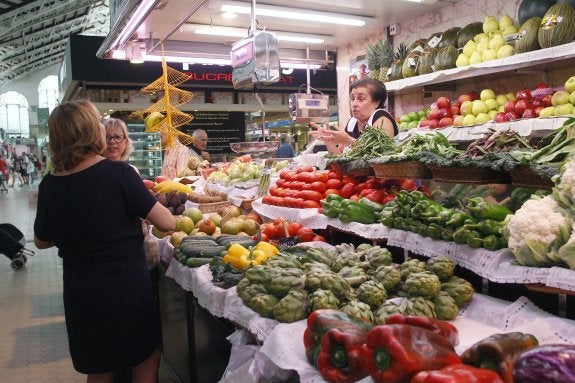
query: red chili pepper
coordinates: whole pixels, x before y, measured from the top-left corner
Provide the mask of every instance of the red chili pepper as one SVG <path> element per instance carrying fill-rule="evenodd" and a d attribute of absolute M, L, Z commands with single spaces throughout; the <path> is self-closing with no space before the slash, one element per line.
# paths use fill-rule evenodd
<path fill-rule="evenodd" d="M 318 368 L 323 378 L 331 382 L 338 383 L 351 383 L 361 379 L 367 376 L 368 372 L 360 353 L 361 346 L 365 343 L 368 331 L 364 328 L 358 327 L 341 330 L 336 328 L 327 331 L 322 338 L 321 345 L 321 349 L 318 356 L 317 363 Z"/>
<path fill-rule="evenodd" d="M 393 324 L 391 325 L 382 325 L 374 327 L 368 334 L 366 342 L 361 348 L 361 353 L 371 377 L 377 383 L 403 383 L 408 381 L 417 373 L 421 371 L 436 370 L 452 364 L 461 364 L 460 359 L 449 340 L 445 337 L 425 328 L 404 324 Z"/>
<path fill-rule="evenodd" d="M 418 373 L 411 379 L 411 383 L 503 383 L 498 374 L 491 370 L 471 366 L 463 364 L 454 364 L 435 371 L 423 371 Z"/>
<path fill-rule="evenodd" d="M 350 316 L 338 310 L 326 309 L 313 311 L 308 317 L 307 322 L 307 326 L 304 332 L 304 344 L 306 351 L 306 355 L 310 363 L 317 367 L 317 359 L 321 349 L 321 343 L 323 335 L 329 330 L 335 328 L 345 331 L 359 327 L 366 333 L 372 328 L 372 324 Z"/>
<path fill-rule="evenodd" d="M 448 322 L 432 318 L 419 316 L 412 316 L 400 314 L 393 314 L 387 318 L 385 324 L 407 324 L 425 328 L 445 337 L 449 340 L 454 347 L 459 344 L 458 330 L 455 326 Z"/>

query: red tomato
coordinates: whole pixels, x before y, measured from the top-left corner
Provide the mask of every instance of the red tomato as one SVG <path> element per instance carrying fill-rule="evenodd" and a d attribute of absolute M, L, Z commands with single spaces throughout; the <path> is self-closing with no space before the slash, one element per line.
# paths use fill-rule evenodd
<path fill-rule="evenodd" d="M 288 225 L 288 230 L 289 236 L 296 236 L 298 232 L 302 227 L 302 225 L 296 222 L 290 222 Z"/>
<path fill-rule="evenodd" d="M 376 189 L 367 188 L 361 189 L 358 188 L 358 190 L 361 190 L 359 194 L 360 197 L 364 197 L 376 191 Z"/>
<path fill-rule="evenodd" d="M 342 176 L 342 175 L 338 173 L 333 171 L 329 171 L 328 176 L 329 179 L 336 179 L 341 180 Z"/>
<path fill-rule="evenodd" d="M 296 234 L 300 242 L 308 242 L 312 241 L 315 235 L 312 229 L 305 227 L 301 227 L 297 232 Z"/>
<path fill-rule="evenodd" d="M 266 234 L 262 233 L 261 236 L 261 241 L 268 242 L 269 242 L 269 238 Z"/>
<path fill-rule="evenodd" d="M 288 170 L 284 170 L 280 172 L 279 177 L 281 179 L 286 179 L 286 177 L 289 172 Z"/>
<path fill-rule="evenodd" d="M 326 183 L 326 188 L 329 189 L 340 189 L 342 185 L 342 184 L 341 180 L 337 179 L 328 179 L 328 180 Z"/>
<path fill-rule="evenodd" d="M 335 194 L 340 195 L 340 194 L 339 190 L 335 189 L 327 189 L 324 194 L 324 197 L 326 197 L 331 194 Z"/>
<path fill-rule="evenodd" d="M 298 176 L 296 172 L 294 171 L 289 171 L 291 172 L 287 173 L 285 179 L 288 181 L 297 181 Z"/>
<path fill-rule="evenodd" d="M 315 170 L 313 166 L 301 166 L 296 168 L 297 173 L 308 172 L 313 172 Z"/>
<path fill-rule="evenodd" d="M 306 184 L 300 181 L 292 181 L 291 184 L 290 188 L 293 190 L 302 190 L 302 188 Z"/>
<path fill-rule="evenodd" d="M 283 187 L 283 185 L 286 181 L 284 179 L 280 178 L 276 182 L 276 186 L 279 187 Z M 281 177 L 281 173 L 280 176 Z"/>
<path fill-rule="evenodd" d="M 401 189 L 411 191 L 416 189 L 415 182 L 413 179 L 406 179 L 402 180 L 400 185 Z"/>
<path fill-rule="evenodd" d="M 321 182 L 327 182 L 329 178 L 329 172 L 325 171 L 320 171 L 322 172 L 317 172 L 313 173 L 314 178 L 313 176 L 312 182 L 318 181 Z"/>
<path fill-rule="evenodd" d="M 276 196 L 277 194 L 277 190 L 278 192 L 279 188 L 274 186 L 270 186 L 268 190 L 268 191 L 271 196 Z"/>
<path fill-rule="evenodd" d="M 316 181 L 316 182 L 311 183 L 311 190 L 313 190 L 323 194 L 327 189 L 326 184 L 326 183 Z"/>
<path fill-rule="evenodd" d="M 351 183 L 355 185 L 359 184 L 361 182 L 355 177 L 347 176 L 343 176 L 342 181 L 344 184 Z"/>
<path fill-rule="evenodd" d="M 303 190 L 311 190 L 311 183 L 304 183 L 302 189 Z"/>
<path fill-rule="evenodd" d="M 306 208 L 320 208 L 321 206 L 321 204 L 319 202 L 311 200 L 306 200 L 304 203 L 303 207 Z"/>
<path fill-rule="evenodd" d="M 322 198 L 323 200 L 323 194 L 316 191 L 311 190 L 301 191 L 301 197 L 306 200 L 310 200 L 319 202 Z"/>
<path fill-rule="evenodd" d="M 262 203 L 267 204 L 272 204 L 271 202 L 273 197 L 270 195 L 264 195 L 262 199 Z"/>
<path fill-rule="evenodd" d="M 359 195 L 355 194 L 351 196 L 350 195 L 349 199 L 355 202 L 358 202 L 360 198 Z"/>
<path fill-rule="evenodd" d="M 285 218 L 281 217 L 276 217 L 278 218 L 274 219 L 273 223 L 274 225 L 278 225 L 283 224 L 284 221 L 286 221 Z"/>
<path fill-rule="evenodd" d="M 347 183 L 342 186 L 340 190 L 340 195 L 344 198 L 349 198 L 355 191 L 355 185 L 351 183 Z"/>

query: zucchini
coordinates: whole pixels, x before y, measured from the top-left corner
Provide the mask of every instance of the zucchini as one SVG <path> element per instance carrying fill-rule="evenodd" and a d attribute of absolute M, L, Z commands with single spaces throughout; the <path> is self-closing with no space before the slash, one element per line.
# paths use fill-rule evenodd
<path fill-rule="evenodd" d="M 199 267 L 209 263 L 212 259 L 213 258 L 188 258 L 185 263 L 186 263 L 187 266 L 193 268 Z"/>
<path fill-rule="evenodd" d="M 214 246 L 203 246 L 197 245 L 199 246 L 191 246 L 180 249 L 186 258 L 202 258 L 213 257 L 218 256 L 225 252 L 225 247 L 220 245 Z"/>
<path fill-rule="evenodd" d="M 192 241 L 197 241 L 212 242 L 216 242 L 216 241 L 213 237 L 205 235 L 200 235 L 196 236 L 189 236 L 185 237 L 182 241 L 182 243 Z"/>

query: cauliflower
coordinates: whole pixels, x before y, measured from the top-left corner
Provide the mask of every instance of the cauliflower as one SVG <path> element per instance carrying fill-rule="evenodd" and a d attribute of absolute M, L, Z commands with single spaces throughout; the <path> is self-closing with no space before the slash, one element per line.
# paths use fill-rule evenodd
<path fill-rule="evenodd" d="M 573 157 L 562 166 L 560 174 L 560 181 L 558 185 L 553 189 L 553 198 L 564 208 L 575 210 L 575 203 L 574 205 L 575 197 L 575 157 Z"/>
<path fill-rule="evenodd" d="M 543 198 L 533 196 L 530 200 L 526 201 L 516 213 L 508 217 L 504 232 L 510 248 L 519 264 L 527 266 L 549 266 L 563 263 L 558 254 L 558 249 L 567 242 L 571 233 L 572 219 L 550 195 Z"/>

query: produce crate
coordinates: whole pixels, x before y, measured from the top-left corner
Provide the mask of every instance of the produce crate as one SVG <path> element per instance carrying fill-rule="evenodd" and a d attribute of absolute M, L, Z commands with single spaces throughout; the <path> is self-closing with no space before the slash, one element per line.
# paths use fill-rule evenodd
<path fill-rule="evenodd" d="M 385 178 L 397 178 L 420 179 L 432 179 L 432 172 L 426 167 L 426 165 L 418 161 L 403 161 L 405 162 L 383 163 L 370 163 L 373 169 L 376 177 Z"/>
<path fill-rule="evenodd" d="M 330 162 L 330 167 L 335 171 L 341 174 L 351 176 L 357 177 L 364 176 L 370 176 L 374 175 L 374 170 L 367 161 L 363 160 L 350 160 L 352 161 L 340 162 Z"/>
<path fill-rule="evenodd" d="M 442 167 L 430 166 L 434 182 L 435 181 L 456 183 L 479 184 L 495 183 L 504 184 L 510 183 L 511 181 L 509 174 L 501 171 L 497 171 L 487 168 L 457 167 Z"/>
<path fill-rule="evenodd" d="M 216 212 L 222 208 L 226 207 L 232 204 L 228 201 L 221 201 L 223 202 L 207 203 L 201 203 L 197 204 L 197 208 L 205 214 L 206 213 L 212 213 Z"/>
<path fill-rule="evenodd" d="M 553 187 L 554 183 L 549 179 L 542 177 L 538 174 L 533 171 L 529 166 L 518 166 L 509 173 L 511 177 L 512 185 L 516 187 L 525 187 L 543 189 L 549 189 Z"/>

